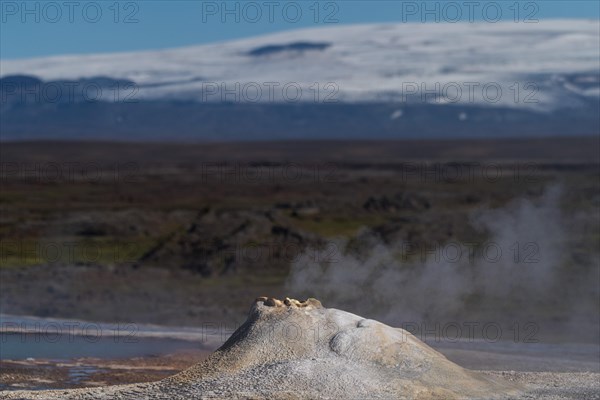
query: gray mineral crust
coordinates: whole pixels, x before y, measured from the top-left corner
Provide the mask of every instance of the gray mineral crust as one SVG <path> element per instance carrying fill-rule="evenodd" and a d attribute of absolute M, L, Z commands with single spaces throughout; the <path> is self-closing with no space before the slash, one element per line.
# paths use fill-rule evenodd
<path fill-rule="evenodd" d="M 336 309 L 324 308 L 318 300 L 299 301 L 291 299 L 279 300 L 260 296 L 252 305 L 247 321 L 217 350 L 206 360 L 182 372 L 159 382 L 85 389 L 28 392 L 22 391 L 1 393 L 0 398 L 16 399 L 281 399 L 470 399 L 521 398 L 523 384 L 507 380 L 500 376 L 467 370 L 453 363 L 406 331 Z"/>

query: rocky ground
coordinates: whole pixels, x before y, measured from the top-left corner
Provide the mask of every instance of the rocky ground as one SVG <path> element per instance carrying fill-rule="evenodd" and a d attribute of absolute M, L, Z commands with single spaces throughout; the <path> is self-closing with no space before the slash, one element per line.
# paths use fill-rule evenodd
<path fill-rule="evenodd" d="M 571 323 L 574 317 L 581 319 L 598 313 L 596 277 L 600 231 L 597 138 L 488 141 L 325 142 L 187 145 L 108 143 L 5 143 L 0 150 L 4 167 L 0 172 L 0 306 L 2 313 L 98 321 L 193 326 L 208 322 L 242 323 L 247 306 L 244 300 L 258 293 L 320 298 L 328 304 L 392 323 L 397 323 L 373 312 L 390 306 L 387 298 L 366 309 L 331 294 L 328 287 L 286 287 L 295 264 L 305 256 L 317 263 L 333 263 L 349 254 L 359 262 L 368 259 L 372 241 L 398 253 L 396 290 L 409 291 L 431 250 L 452 244 L 474 243 L 477 250 L 499 232 L 509 236 L 501 249 L 506 259 L 522 261 L 534 251 L 539 257 L 559 255 L 551 274 L 558 284 L 524 275 L 494 295 L 478 282 L 465 282 L 469 287 L 452 314 L 444 306 L 436 312 L 446 319 L 495 320 L 508 316 L 523 321 Z M 540 203 L 551 186 L 563 186 L 555 216 L 538 213 L 538 220 L 526 221 L 523 214 L 511 214 L 511 206 L 525 202 Z M 490 219 L 505 218 L 508 226 L 477 226 L 474 216 L 482 210 L 497 211 Z M 403 316 L 415 310 L 432 320 L 441 316 L 417 303 L 395 304 Z M 478 263 L 459 265 L 463 275 L 474 279 L 482 272 Z M 519 269 L 535 275 L 543 263 L 533 263 Z M 389 292 L 368 285 L 362 291 Z M 514 270 L 493 268 L 513 277 Z M 535 302 L 518 294 L 535 294 Z M 490 280 L 496 288 L 502 276 Z M 562 237 L 551 237 L 558 230 Z"/>
<path fill-rule="evenodd" d="M 82 358 L 61 361 L 33 359 L 25 360 L 6 360 L 0 361 L 0 390 L 48 389 L 81 388 L 157 381 L 166 378 L 187 368 L 207 358 L 209 353 L 202 351 L 185 350 L 187 351 L 160 356 L 150 357 L 137 357 L 129 359 L 116 359 Z"/>
<path fill-rule="evenodd" d="M 595 399 L 600 399 L 600 373 L 568 373 L 546 372 L 521 372 L 509 371 L 507 372 L 485 372 L 486 375 L 497 377 L 501 377 L 521 385 L 527 389 L 522 394 L 512 397 L 507 395 L 506 399 L 528 399 L 561 400 L 570 399 L 574 400 Z"/>

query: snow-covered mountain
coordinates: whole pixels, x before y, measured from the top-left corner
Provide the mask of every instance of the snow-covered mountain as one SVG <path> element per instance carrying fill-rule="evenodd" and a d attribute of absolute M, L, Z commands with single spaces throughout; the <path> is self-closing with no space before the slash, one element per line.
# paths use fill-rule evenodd
<path fill-rule="evenodd" d="M 381 118 L 396 124 L 412 118 L 411 130 L 419 129 L 419 123 L 431 117 L 442 118 L 448 112 L 457 123 L 475 119 L 481 111 L 485 114 L 480 121 L 521 121 L 522 114 L 513 115 L 509 112 L 537 114 L 534 119 L 549 115 L 559 109 L 577 113 L 568 118 L 580 119 L 579 113 L 595 119 L 588 111 L 594 110 L 600 98 L 600 23 L 596 20 L 545 20 L 538 23 L 472 23 L 420 24 L 416 23 L 352 25 L 297 30 L 220 43 L 163 50 L 108 54 L 72 55 L 0 61 L 4 116 L 14 101 L 31 105 L 32 100 L 18 96 L 22 87 L 33 83 L 46 89 L 41 101 L 53 95 L 57 87 L 64 92 L 53 103 L 70 103 L 65 100 L 67 86 L 73 86 L 75 102 L 89 103 L 90 85 L 106 88 L 100 101 L 125 103 L 129 101 L 169 103 L 169 113 L 176 108 L 173 102 L 209 105 L 235 104 L 239 108 L 293 105 L 297 107 L 308 106 L 311 110 L 333 104 L 343 108 L 341 119 L 357 104 L 386 104 L 384 111 L 370 115 L 367 126 Z M 117 124 L 128 120 L 122 115 L 114 117 Z M 286 116 L 282 116 L 275 124 L 286 124 Z M 307 120 L 313 118 L 309 112 L 301 117 Z M 497 109 L 500 114 L 486 115 Z M 129 113 L 121 106 L 119 113 Z"/>
<path fill-rule="evenodd" d="M 598 21 L 572 20 L 547 20 L 531 24 L 509 22 L 491 23 L 353 25 L 291 31 L 229 42 L 165 50 L 124 53 L 49 57 L 21 60 L 1 60 L 0 65 L 2 76 L 18 74 L 32 75 L 45 80 L 71 80 L 101 76 L 129 80 L 139 86 L 139 98 L 163 98 L 196 99 L 208 101 L 225 99 L 225 94 L 214 92 L 225 88 L 229 90 L 228 100 L 245 101 L 294 101 L 298 84 L 303 91 L 300 101 L 313 101 L 319 89 L 321 97 L 345 101 L 411 101 L 474 103 L 552 109 L 564 104 L 565 96 L 599 96 L 600 40 Z M 428 96 L 415 96 L 414 91 L 427 92 Z M 497 93 L 499 83 L 503 93 Z"/>

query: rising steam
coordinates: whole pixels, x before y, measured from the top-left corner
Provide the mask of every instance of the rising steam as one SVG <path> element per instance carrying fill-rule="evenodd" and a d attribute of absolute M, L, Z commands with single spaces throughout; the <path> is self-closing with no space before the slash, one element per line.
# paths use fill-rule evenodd
<path fill-rule="evenodd" d="M 557 300 L 556 288 L 561 285 L 560 276 L 568 257 L 564 219 L 560 209 L 561 186 L 552 186 L 538 200 L 520 199 L 511 202 L 502 208 L 478 210 L 471 214 L 470 224 L 482 234 L 482 241 L 473 245 L 462 243 L 445 243 L 422 259 L 407 243 L 385 245 L 372 234 L 363 234 L 360 240 L 369 242 L 368 251 L 359 254 L 350 250 L 348 241 L 340 241 L 335 245 L 339 251 L 334 260 L 319 260 L 314 257 L 315 251 L 308 251 L 293 262 L 287 284 L 288 291 L 294 296 L 318 296 L 327 306 L 338 307 L 390 323 L 398 324 L 407 321 L 451 321 L 485 317 L 489 320 L 532 317 L 552 309 Z"/>

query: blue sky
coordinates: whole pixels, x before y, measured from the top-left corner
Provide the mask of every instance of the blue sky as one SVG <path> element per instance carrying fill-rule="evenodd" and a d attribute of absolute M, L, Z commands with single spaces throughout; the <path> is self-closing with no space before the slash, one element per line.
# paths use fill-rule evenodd
<path fill-rule="evenodd" d="M 556 1 L 552 0 L 530 1 L 409 1 L 395 0 L 383 1 L 355 0 L 323 1 L 309 0 L 177 1 L 146 0 L 142 1 L 48 1 L 18 1 L 0 0 L 0 58 L 7 59 L 52 55 L 156 49 L 206 43 L 304 27 L 333 26 L 340 24 L 387 22 L 422 22 L 426 23 L 484 21 L 491 23 L 498 20 L 511 21 L 515 23 L 533 23 L 537 20 L 561 18 L 579 18 L 596 19 L 600 18 L 600 4 L 597 0 L 581 1 Z"/>

